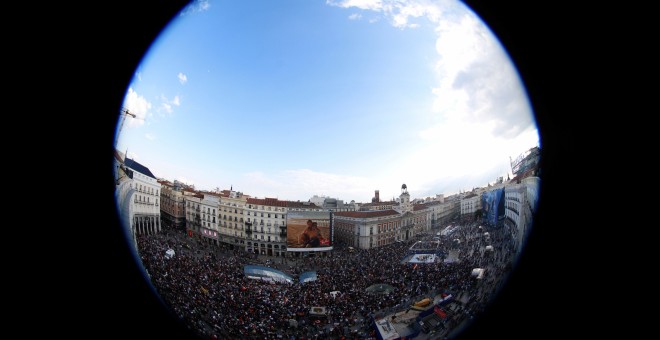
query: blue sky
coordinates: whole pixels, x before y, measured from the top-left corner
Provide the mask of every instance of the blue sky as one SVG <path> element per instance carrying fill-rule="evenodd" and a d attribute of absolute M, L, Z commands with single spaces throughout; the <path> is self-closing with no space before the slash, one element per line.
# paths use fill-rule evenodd
<path fill-rule="evenodd" d="M 524 85 L 503 47 L 486 25 L 461 1 L 314 0 L 243 1 L 194 1 L 162 31 L 140 63 L 126 91 L 124 107 L 138 117 L 126 116 L 117 135 L 116 148 L 149 168 L 159 179 L 179 180 L 205 190 L 232 188 L 247 195 L 305 201 L 317 194 L 348 201 L 369 202 L 378 189 L 382 200 L 397 197 L 404 182 L 413 198 L 452 194 L 488 184 L 511 172 L 509 160 L 540 143 L 538 131 Z"/>

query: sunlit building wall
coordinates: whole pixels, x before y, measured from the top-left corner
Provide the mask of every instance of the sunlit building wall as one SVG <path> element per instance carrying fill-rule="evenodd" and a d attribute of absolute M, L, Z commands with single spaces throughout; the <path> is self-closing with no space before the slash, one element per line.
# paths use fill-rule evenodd
<path fill-rule="evenodd" d="M 334 220 L 333 224 L 335 239 L 349 246 L 362 249 L 369 249 L 387 245 L 397 241 L 402 238 L 401 231 L 402 227 L 401 215 L 390 208 L 389 210 L 373 211 L 338 212 L 333 215 Z"/>
<path fill-rule="evenodd" d="M 431 219 L 432 211 L 424 204 L 412 204 L 407 188 L 404 184 L 397 204 L 392 209 L 344 212 L 338 212 L 334 214 L 334 227 L 335 239 L 355 248 L 366 249 L 381 247 L 399 241 L 406 241 L 421 233 L 431 230 Z"/>
<path fill-rule="evenodd" d="M 161 201 L 160 206 L 163 225 L 167 225 L 176 229 L 185 230 L 185 204 L 184 195 L 181 187 L 168 181 L 164 180 L 159 182 L 161 185 Z"/>
<path fill-rule="evenodd" d="M 156 178 L 147 167 L 134 160 L 124 157 L 123 164 L 130 179 L 129 187 L 136 191 L 132 194 L 131 219 L 131 230 L 136 234 L 151 234 L 160 232 L 161 228 L 160 213 L 160 196 L 161 186 Z"/>
<path fill-rule="evenodd" d="M 247 198 L 245 206 L 245 241 L 245 250 L 260 254 L 274 256 L 284 256 L 286 253 L 286 223 L 287 201 L 280 200 L 276 198 Z"/>
<path fill-rule="evenodd" d="M 249 196 L 245 195 L 241 192 L 236 191 L 232 190 L 223 190 L 220 195 L 220 202 L 218 214 L 219 228 L 219 235 L 218 242 L 227 244 L 232 249 L 236 248 L 245 249 L 245 206 Z"/>
<path fill-rule="evenodd" d="M 219 232 L 218 223 L 218 215 L 217 211 L 219 208 L 220 200 L 220 196 L 214 193 L 204 192 L 203 197 L 200 202 L 201 213 L 200 217 L 201 217 L 200 235 L 203 241 L 217 245 L 218 245 Z"/>
<path fill-rule="evenodd" d="M 475 217 L 475 214 L 477 210 L 481 209 L 481 197 L 474 193 L 470 193 L 462 198 L 460 201 L 460 217 L 461 221 L 474 221 Z"/>

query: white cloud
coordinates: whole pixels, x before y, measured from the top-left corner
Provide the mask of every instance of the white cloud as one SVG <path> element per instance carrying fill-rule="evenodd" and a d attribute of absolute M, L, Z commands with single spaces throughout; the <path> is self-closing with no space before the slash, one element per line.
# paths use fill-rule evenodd
<path fill-rule="evenodd" d="M 179 73 L 178 76 L 179 81 L 182 85 L 183 84 L 187 83 L 188 80 L 187 75 L 183 74 L 184 73 Z"/>
<path fill-rule="evenodd" d="M 383 4 L 383 0 L 338 0 L 340 1 L 332 0 L 328 0 L 325 2 L 329 5 L 345 8 L 355 7 L 366 10 L 374 10 L 378 11 L 382 9 Z"/>
<path fill-rule="evenodd" d="M 146 138 L 151 141 L 155 140 L 156 138 L 156 136 L 150 133 L 146 133 L 145 135 L 145 139 Z"/>
<path fill-rule="evenodd" d="M 427 1 L 429 0 L 415 1 L 387 0 L 327 0 L 326 4 L 343 8 L 357 8 L 363 10 L 369 10 L 383 13 L 396 28 L 418 28 L 419 24 L 409 22 L 411 18 L 418 18 L 424 16 L 428 17 L 433 22 L 437 22 L 440 17 L 440 8 L 450 7 L 452 2 L 444 1 Z"/>
<path fill-rule="evenodd" d="M 135 117 L 128 115 L 123 115 L 124 122 L 122 128 L 131 128 L 141 126 L 145 123 L 146 116 L 151 108 L 151 103 L 142 96 L 138 94 L 130 87 L 124 101 L 124 108 L 135 115 Z"/>
<path fill-rule="evenodd" d="M 129 127 L 132 128 L 141 126 L 148 122 L 146 118 L 153 119 L 155 114 L 151 110 L 153 104 L 144 97 L 133 90 L 133 88 L 129 88 L 128 92 L 125 98 L 124 107 L 130 112 L 136 115 L 136 117 L 126 116 L 123 128 Z M 164 95 L 159 96 L 160 103 L 156 109 L 156 113 L 160 113 L 160 116 L 166 116 L 161 113 L 172 114 L 174 111 L 174 107 L 179 107 L 181 104 L 181 97 L 177 95 L 170 99 Z"/>
<path fill-rule="evenodd" d="M 347 17 L 351 20 L 359 20 L 362 16 L 362 15 L 358 13 L 354 13 L 348 16 L 350 17 Z"/>
<path fill-rule="evenodd" d="M 432 91 L 436 97 L 433 111 L 441 114 L 450 121 L 462 121 L 472 124 L 484 125 L 489 127 L 488 135 L 504 136 L 512 138 L 534 125 L 532 112 L 521 82 L 512 63 L 495 37 L 477 17 L 467 14 L 455 20 L 442 21 L 436 28 L 437 35 L 436 48 L 439 58 L 435 66 L 438 84 Z"/>
<path fill-rule="evenodd" d="M 426 6 L 418 3 L 410 3 L 408 4 L 398 3 L 391 7 L 392 21 L 395 27 L 403 28 L 413 26 L 408 23 L 410 17 L 416 18 L 423 16 L 426 12 Z"/>
<path fill-rule="evenodd" d="M 168 103 L 165 102 L 161 104 L 161 109 L 168 113 L 172 113 L 173 112 L 172 107 L 173 106 Z"/>
<path fill-rule="evenodd" d="M 173 108 L 174 106 L 179 107 L 181 104 L 181 99 L 178 95 L 173 97 L 174 98 L 170 99 L 164 95 L 160 96 L 161 103 L 159 109 L 159 111 L 163 111 L 169 114 L 173 114 Z"/>
<path fill-rule="evenodd" d="M 180 13 L 181 17 L 182 16 L 195 13 L 207 11 L 211 6 L 210 1 L 208 0 L 194 0 L 183 9 Z"/>
<path fill-rule="evenodd" d="M 526 130 L 534 127 L 533 115 L 522 84 L 513 65 L 495 36 L 490 32 L 488 28 L 471 10 L 458 1 L 430 1 L 426 0 L 390 1 L 344 0 L 346 1 L 327 1 L 328 4 L 345 8 L 356 8 L 381 12 L 396 28 L 412 28 L 419 27 L 419 23 L 411 23 L 411 19 L 424 17 L 434 25 L 437 38 L 435 45 L 438 58 L 435 67 L 437 85 L 431 90 L 435 97 L 432 111 L 443 116 L 437 123 L 442 124 L 461 121 L 482 125 L 476 129 L 482 130 L 487 126 L 489 135 L 514 137 Z"/>
<path fill-rule="evenodd" d="M 174 104 L 176 106 L 180 106 L 181 102 L 180 103 L 180 98 L 178 95 L 176 96 L 172 99 L 172 104 Z"/>
<path fill-rule="evenodd" d="M 413 193 L 415 189 L 424 194 L 431 195 L 448 190 L 470 189 L 475 186 L 485 185 L 510 171 L 509 159 L 532 147 L 540 144 L 531 108 L 523 85 L 511 61 L 497 39 L 488 28 L 472 11 L 459 1 L 434 1 L 422 0 L 400 1 L 327 1 L 331 5 L 346 8 L 356 8 L 378 12 L 394 27 L 402 29 L 418 27 L 425 22 L 418 20 L 414 24 L 411 20 L 425 18 L 435 27 L 437 60 L 434 66 L 436 83 L 430 91 L 434 97 L 431 123 L 417 133 L 421 146 L 397 162 L 404 165 L 396 168 L 388 177 L 404 179 Z"/>

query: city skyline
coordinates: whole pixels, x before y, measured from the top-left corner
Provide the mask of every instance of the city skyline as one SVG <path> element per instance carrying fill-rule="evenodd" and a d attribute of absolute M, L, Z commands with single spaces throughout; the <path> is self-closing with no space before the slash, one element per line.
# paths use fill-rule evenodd
<path fill-rule="evenodd" d="M 322 1 L 265 3 L 252 1 L 232 2 L 196 1 L 181 12 L 154 43 L 143 59 L 128 87 L 124 107 L 137 117 L 125 116 L 115 148 L 152 170 L 156 177 L 194 185 L 197 190 L 233 189 L 255 197 L 273 197 L 290 201 L 306 200 L 316 195 L 336 198 L 348 202 L 370 202 L 375 190 L 379 190 L 382 201 L 397 197 L 404 182 L 414 198 L 445 196 L 493 183 L 497 177 L 511 175 L 510 160 L 534 146 L 541 146 L 535 121 L 523 84 L 505 50 L 483 22 L 461 2 Z"/>

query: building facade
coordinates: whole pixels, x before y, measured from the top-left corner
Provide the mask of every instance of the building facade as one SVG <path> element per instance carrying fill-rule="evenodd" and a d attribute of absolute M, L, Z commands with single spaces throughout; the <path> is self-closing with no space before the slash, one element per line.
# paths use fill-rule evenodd
<path fill-rule="evenodd" d="M 220 203 L 220 196 L 214 193 L 204 192 L 203 197 L 200 202 L 200 217 L 201 225 L 199 230 L 199 234 L 203 241 L 216 245 L 220 245 L 218 240 L 220 236 L 218 227 L 219 223 L 218 215 L 218 211 Z"/>
<path fill-rule="evenodd" d="M 192 237 L 201 237 L 202 219 L 202 201 L 204 198 L 204 194 L 198 192 L 194 192 L 184 191 L 185 208 L 186 220 L 186 230 L 188 235 Z"/>
<path fill-rule="evenodd" d="M 161 231 L 160 205 L 160 198 L 161 186 L 156 178 L 147 167 L 134 160 L 125 157 L 123 164 L 128 171 L 131 180 L 129 185 L 134 191 L 131 198 L 132 202 L 131 212 L 132 216 L 131 229 L 136 234 L 149 234 L 156 233 Z"/>
<path fill-rule="evenodd" d="M 362 249 L 368 249 L 380 247 L 400 241 L 406 241 L 421 233 L 431 231 L 431 219 L 432 211 L 424 204 L 412 204 L 406 185 L 402 184 L 399 202 L 390 209 L 378 210 L 366 210 L 347 212 L 337 212 L 333 214 L 333 222 L 335 239 L 349 246 Z"/>
<path fill-rule="evenodd" d="M 245 208 L 248 197 L 241 192 L 236 191 L 232 190 L 223 190 L 220 194 L 220 200 L 218 213 L 219 229 L 219 234 L 218 242 L 228 245 L 230 249 L 245 248 L 246 229 Z"/>
<path fill-rule="evenodd" d="M 481 197 L 474 193 L 470 193 L 462 198 L 460 201 L 460 220 L 463 222 L 471 222 L 475 220 L 475 215 L 477 211 L 481 209 Z"/>
<path fill-rule="evenodd" d="M 540 181 L 540 177 L 527 177 L 506 186 L 504 194 L 505 198 L 505 216 L 504 225 L 509 229 L 514 247 L 515 251 L 518 255 L 523 248 L 523 244 L 526 239 L 533 224 L 533 220 L 538 201 L 538 196 Z"/>
<path fill-rule="evenodd" d="M 310 198 L 309 202 L 325 210 L 329 210 L 334 212 L 343 211 L 355 211 L 359 209 L 358 205 L 353 201 L 349 203 L 343 203 L 345 201 L 334 198 L 323 196 L 319 196 L 315 195 Z"/>
<path fill-rule="evenodd" d="M 245 208 L 245 250 L 249 252 L 272 256 L 286 256 L 286 215 L 288 208 L 288 202 L 274 198 L 247 198 Z"/>
<path fill-rule="evenodd" d="M 162 224 L 175 229 L 185 230 L 186 221 L 185 210 L 185 203 L 184 194 L 181 186 L 177 185 L 165 180 L 158 181 L 161 185 L 161 201 L 160 205 Z"/>
<path fill-rule="evenodd" d="M 429 210 L 430 228 L 432 230 L 439 230 L 456 220 L 460 215 L 460 201 L 456 200 L 443 200 L 441 201 L 433 201 L 420 204 Z"/>

